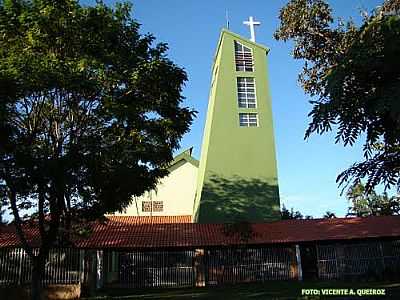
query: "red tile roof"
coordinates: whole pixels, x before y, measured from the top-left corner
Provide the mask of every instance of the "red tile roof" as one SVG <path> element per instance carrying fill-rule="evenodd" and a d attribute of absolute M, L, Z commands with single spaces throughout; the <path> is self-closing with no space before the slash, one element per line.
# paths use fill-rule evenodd
<path fill-rule="evenodd" d="M 226 233 L 226 224 L 207 224 L 185 223 L 168 224 L 164 223 L 140 224 L 128 221 L 130 217 L 111 216 L 107 222 L 94 224 L 92 235 L 88 238 L 76 240 L 75 245 L 82 248 L 133 248 L 138 249 L 160 247 L 195 247 L 229 245 L 250 244 L 293 243 L 311 241 L 359 239 L 385 237 L 400 238 L 400 216 L 385 216 L 379 217 L 357 218 L 316 219 L 306 220 L 289 220 L 266 223 L 256 223 L 250 225 L 252 234 L 248 240 L 243 240 L 239 234 L 230 235 Z M 0 247 L 15 246 L 19 244 L 14 234 L 9 234 L 2 232 L 0 238 Z M 29 232 L 34 232 L 32 227 Z"/>
<path fill-rule="evenodd" d="M 192 221 L 192 216 L 190 215 L 174 216 L 126 216 L 112 215 L 108 215 L 107 218 L 111 220 L 130 225 L 145 224 L 155 224 L 178 223 L 191 223 Z"/>
<path fill-rule="evenodd" d="M 15 228 L 11 225 L 7 226 L 0 226 L 0 247 L 16 247 L 20 245 L 20 242 L 15 232 Z M 24 231 L 26 239 L 29 244 L 33 244 L 35 245 L 39 243 L 40 241 L 39 236 L 39 232 L 38 228 L 35 228 L 31 226 L 24 226 Z"/>
<path fill-rule="evenodd" d="M 162 224 L 175 223 L 173 224 L 182 223 L 192 223 L 192 215 L 172 216 L 124 216 L 110 215 L 106 217 L 110 223 L 115 222 L 122 226 L 125 225 L 131 226 L 141 224 Z M 11 225 L 9 226 L 0 226 L 0 247 L 15 247 L 20 245 L 20 241 L 15 232 L 15 228 Z M 39 229 L 32 224 L 34 223 L 29 223 L 24 226 L 24 230 L 25 236 L 29 244 L 35 245 L 39 245 L 40 240 L 38 239 L 39 235 Z M 103 222 L 95 223 L 94 230 L 93 238 L 97 232 L 96 229 Z"/>

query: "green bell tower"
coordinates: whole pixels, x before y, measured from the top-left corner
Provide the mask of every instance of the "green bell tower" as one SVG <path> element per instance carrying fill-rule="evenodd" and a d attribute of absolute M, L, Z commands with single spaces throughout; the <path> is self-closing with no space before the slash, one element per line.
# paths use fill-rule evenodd
<path fill-rule="evenodd" d="M 207 116 L 203 139 L 194 207 L 194 221 L 201 223 L 221 223 L 246 221 L 253 222 L 272 221 L 280 218 L 280 206 L 271 105 L 271 98 L 268 84 L 267 61 L 268 48 L 254 42 L 254 25 L 258 24 L 250 16 L 250 21 L 244 23 L 251 26 L 252 41 L 244 38 L 228 30 L 223 29 L 220 36 L 214 61 Z"/>

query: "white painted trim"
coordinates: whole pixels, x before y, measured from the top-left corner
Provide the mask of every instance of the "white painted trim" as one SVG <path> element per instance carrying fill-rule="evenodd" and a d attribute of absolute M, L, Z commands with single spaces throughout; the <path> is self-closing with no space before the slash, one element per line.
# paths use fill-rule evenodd
<path fill-rule="evenodd" d="M 297 244 L 295 245 L 296 253 L 297 268 L 298 272 L 298 280 L 301 281 L 303 280 L 302 268 L 301 259 L 300 247 L 299 244 Z"/>

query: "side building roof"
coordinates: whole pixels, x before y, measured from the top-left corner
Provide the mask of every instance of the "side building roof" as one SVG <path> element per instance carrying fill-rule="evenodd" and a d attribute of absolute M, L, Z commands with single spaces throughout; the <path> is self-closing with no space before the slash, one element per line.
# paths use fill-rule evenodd
<path fill-rule="evenodd" d="M 199 167 L 199 161 L 192 156 L 192 153 L 193 147 L 189 148 L 190 149 L 185 150 L 176 156 L 174 158 L 168 168 L 170 169 L 175 165 L 181 161 L 185 161 L 188 162 L 197 168 Z"/>
<path fill-rule="evenodd" d="M 307 242 L 338 241 L 346 241 L 376 238 L 390 238 L 400 239 L 400 216 L 378 216 L 362 218 L 345 218 L 277 221 L 273 222 L 248 224 L 246 235 L 250 232 L 249 238 L 245 240 L 238 230 L 229 230 L 229 224 L 207 224 L 191 223 L 190 216 L 180 219 L 181 223 L 169 223 L 165 220 L 158 220 L 166 223 L 146 223 L 131 217 L 113 216 L 107 218 L 106 222 L 97 222 L 92 224 L 92 234 L 88 237 L 74 240 L 74 245 L 79 248 L 94 249 L 142 249 L 167 248 L 188 248 L 222 246 L 249 245 L 288 244 Z M 20 243 L 15 233 L 15 228 L 9 225 L 0 227 L 0 247 L 20 247 Z M 34 227 L 26 227 L 25 231 L 28 241 L 33 244 L 38 243 L 38 230 Z M 169 221 L 173 220 L 172 216 Z"/>

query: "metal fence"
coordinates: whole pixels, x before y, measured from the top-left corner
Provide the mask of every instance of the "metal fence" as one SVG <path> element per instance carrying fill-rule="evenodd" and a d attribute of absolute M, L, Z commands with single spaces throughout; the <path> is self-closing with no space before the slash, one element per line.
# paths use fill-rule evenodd
<path fill-rule="evenodd" d="M 366 242 L 340 244 L 339 243 L 322 245 L 317 245 L 317 253 L 318 275 L 320 279 L 348 279 L 360 277 L 381 279 L 388 278 L 398 278 L 400 274 L 400 241 L 374 241 Z"/>
<path fill-rule="evenodd" d="M 58 249 L 53 249 L 49 252 L 45 268 L 44 284 L 69 284 L 81 282 L 83 285 L 94 284 L 98 287 L 105 285 L 113 285 L 132 288 L 163 287 L 182 287 L 225 284 L 247 282 L 261 282 L 271 280 L 283 280 L 298 279 L 301 271 L 297 263 L 295 246 L 271 246 L 257 247 L 228 247 L 196 249 L 139 251 L 119 251 L 81 250 L 72 248 Z M 324 243 L 312 245 L 316 251 L 316 271 L 320 279 L 346 279 L 358 278 L 393 279 L 400 278 L 400 240 L 375 240 L 375 241 Z M 32 275 L 30 259 L 21 248 L 11 248 L 9 249 L 0 249 L 0 285 L 12 285 L 29 283 Z"/>
<path fill-rule="evenodd" d="M 135 288 L 152 287 L 180 287 L 227 284 L 231 283 L 294 279 L 298 277 L 295 251 L 294 247 L 275 247 L 270 246 L 254 248 L 229 248 L 163 251 L 105 252 L 103 257 L 104 267 L 104 283 L 115 286 Z"/>
<path fill-rule="evenodd" d="M 271 280 L 284 280 L 297 279 L 300 271 L 297 264 L 295 247 L 293 246 L 233 247 L 175 250 L 133 251 L 87 251 L 70 248 L 51 250 L 46 261 L 43 284 L 63 284 L 95 282 L 98 286 L 99 280 L 106 285 L 114 284 L 123 287 L 137 288 L 156 287 L 181 287 L 225 284 L 247 282 L 261 282 Z M 357 242 L 316 244 L 316 267 L 319 279 L 347 279 L 358 278 L 391 279 L 400 278 L 400 240 L 376 240 Z M 29 283 L 32 275 L 30 259 L 21 248 L 11 248 L 9 249 L 0 249 L 0 285 L 12 285 Z"/>
<path fill-rule="evenodd" d="M 82 267 L 83 252 L 76 249 L 67 248 L 63 249 L 51 249 L 46 261 L 44 278 L 42 282 L 46 285 L 51 284 L 68 284 L 80 282 Z M 31 279 L 32 273 L 31 263 L 29 257 L 22 248 L 6 248 L 4 249 L 0 249 L 0 285 L 12 285 L 29 283 Z"/>
<path fill-rule="evenodd" d="M 264 247 L 262 248 L 245 248 L 219 249 L 207 250 L 205 258 L 206 280 L 206 284 L 211 285 L 216 285 L 228 283 L 253 282 L 261 282 L 271 280 L 282 280 L 293 279 L 297 277 L 296 260 L 295 251 L 293 247 Z"/>
<path fill-rule="evenodd" d="M 104 259 L 106 274 L 106 282 L 111 283 L 116 283 L 124 287 L 136 288 L 153 287 L 181 287 L 194 286 L 195 282 L 194 258 L 195 250 L 185 250 L 183 251 L 166 251 L 124 252 L 110 252 L 106 253 Z"/>

